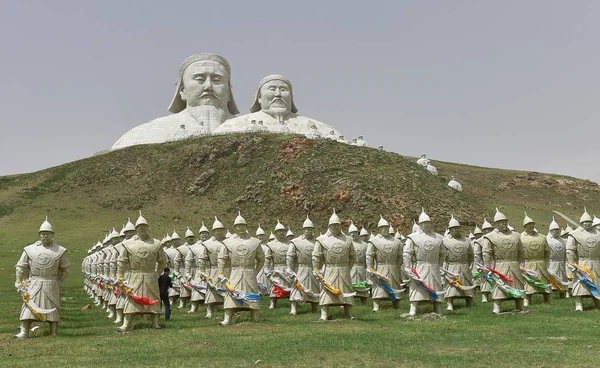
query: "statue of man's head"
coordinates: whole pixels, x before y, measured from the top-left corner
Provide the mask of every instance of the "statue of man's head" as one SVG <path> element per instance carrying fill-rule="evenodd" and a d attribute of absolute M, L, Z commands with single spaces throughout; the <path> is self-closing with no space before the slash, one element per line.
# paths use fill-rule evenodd
<path fill-rule="evenodd" d="M 252 112 L 262 111 L 272 116 L 284 117 L 291 113 L 297 113 L 297 109 L 293 101 L 292 85 L 288 79 L 280 75 L 269 75 L 261 80 L 258 86 L 253 105 L 249 110 Z"/>
<path fill-rule="evenodd" d="M 213 106 L 223 110 L 227 110 L 232 116 L 239 113 L 233 97 L 231 85 L 231 72 L 229 64 L 224 58 L 218 55 L 209 53 L 205 54 L 198 54 L 190 56 L 182 63 L 176 84 L 176 91 L 168 111 L 175 113 L 179 113 L 187 107 L 206 106 Z"/>

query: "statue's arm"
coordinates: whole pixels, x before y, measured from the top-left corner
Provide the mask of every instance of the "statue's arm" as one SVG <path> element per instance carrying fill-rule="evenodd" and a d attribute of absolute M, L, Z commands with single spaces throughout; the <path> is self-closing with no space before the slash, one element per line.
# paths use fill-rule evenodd
<path fill-rule="evenodd" d="M 259 244 L 256 250 L 256 258 L 255 269 L 255 273 L 258 274 L 263 267 L 265 262 L 265 255 L 263 250 L 262 245 Z"/>
<path fill-rule="evenodd" d="M 124 246 L 122 253 L 119 255 L 117 263 L 117 278 L 122 280 L 124 277 L 125 268 L 130 264 L 129 258 L 129 254 L 128 250 Z"/>
<path fill-rule="evenodd" d="M 21 256 L 18 261 L 16 265 L 16 282 L 20 282 L 27 279 L 29 276 L 29 270 L 30 272 L 29 263 L 29 258 L 26 252 L 24 251 L 23 251 Z"/>
<path fill-rule="evenodd" d="M 162 273 L 167 264 L 167 258 L 165 253 L 160 245 L 157 254 L 157 271 L 158 273 Z"/>
<path fill-rule="evenodd" d="M 374 270 L 375 266 L 376 258 L 376 253 L 374 245 L 370 242 L 367 243 L 366 256 L 366 264 L 368 269 L 373 268 Z"/>
<path fill-rule="evenodd" d="M 412 267 L 414 264 L 415 253 L 414 246 L 412 239 L 408 238 L 403 248 L 403 260 L 404 264 L 408 267 Z"/>
<path fill-rule="evenodd" d="M 267 247 L 267 249 L 265 253 L 265 264 L 267 269 L 273 269 L 274 267 L 274 263 L 273 252 L 270 247 Z"/>
<path fill-rule="evenodd" d="M 438 259 L 438 263 L 440 267 L 442 267 L 446 261 L 447 255 L 448 254 L 446 246 L 442 243 L 440 247 L 440 251 Z"/>
<path fill-rule="evenodd" d="M 68 258 L 65 253 L 67 253 L 65 251 L 60 258 L 59 264 L 59 268 L 57 278 L 61 286 L 63 282 L 69 274 L 70 272 L 70 263 Z"/>
<path fill-rule="evenodd" d="M 218 263 L 217 261 L 218 267 L 218 274 L 223 275 L 224 275 L 224 271 L 228 260 L 229 260 L 228 248 L 225 246 L 221 246 L 218 256 Z"/>
<path fill-rule="evenodd" d="M 468 263 L 470 268 L 473 268 L 474 258 L 473 242 L 469 242 L 468 255 Z"/>
<path fill-rule="evenodd" d="M 198 260 L 199 266 L 198 268 L 200 272 L 205 273 L 207 265 L 210 266 L 208 254 L 208 252 L 205 246 L 202 246 L 199 253 Z"/>
<path fill-rule="evenodd" d="M 349 252 L 349 259 L 348 266 L 351 267 L 356 263 L 357 258 L 356 251 L 352 243 L 350 243 Z"/>
<path fill-rule="evenodd" d="M 574 237 L 570 236 L 568 236 L 566 244 L 566 251 L 567 261 L 571 263 L 578 263 L 577 243 Z"/>
<path fill-rule="evenodd" d="M 493 266 L 494 262 L 494 257 L 493 246 L 491 242 L 486 238 L 482 238 L 484 239 L 479 242 L 482 244 L 482 254 L 484 265 L 489 266 Z M 519 246 L 522 247 L 522 243 L 521 245 L 519 241 Z"/>
<path fill-rule="evenodd" d="M 290 244 L 287 251 L 286 258 L 286 264 L 288 268 L 294 270 L 294 265 L 296 258 L 297 254 L 296 253 L 296 248 L 294 244 L 290 242 Z"/>
<path fill-rule="evenodd" d="M 322 267 L 324 263 L 324 257 L 321 243 L 317 240 L 315 243 L 315 246 L 313 250 L 312 256 L 313 266 L 315 270 L 320 270 Z"/>

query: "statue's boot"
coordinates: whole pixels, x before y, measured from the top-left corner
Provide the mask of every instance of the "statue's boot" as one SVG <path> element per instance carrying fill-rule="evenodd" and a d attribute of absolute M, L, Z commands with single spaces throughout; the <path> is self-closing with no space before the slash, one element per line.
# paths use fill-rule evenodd
<path fill-rule="evenodd" d="M 107 318 L 111 319 L 115 317 L 115 315 L 116 305 L 110 305 L 108 306 L 109 312 Z"/>
<path fill-rule="evenodd" d="M 348 319 L 352 320 L 356 319 L 352 316 L 352 305 L 344 305 L 344 309 L 345 317 Z"/>
<path fill-rule="evenodd" d="M 169 298 L 171 307 L 172 306 L 176 305 L 175 304 L 175 302 L 177 298 L 173 296 L 172 296 L 170 297 Z"/>
<path fill-rule="evenodd" d="M 433 305 L 433 312 L 441 315 L 441 302 L 434 302 Z"/>
<path fill-rule="evenodd" d="M 269 309 L 275 309 L 277 305 L 277 298 L 270 298 L 270 302 Z"/>
<path fill-rule="evenodd" d="M 232 323 L 233 316 L 234 312 L 233 309 L 225 309 L 224 314 L 224 318 L 222 322 L 219 323 L 224 326 L 229 325 Z"/>
<path fill-rule="evenodd" d="M 418 302 L 410 302 L 410 306 L 409 313 L 410 316 L 415 316 L 417 314 Z"/>
<path fill-rule="evenodd" d="M 159 319 L 160 315 L 158 314 L 152 314 L 152 328 L 156 329 L 160 329 L 162 328 L 159 324 Z"/>
<path fill-rule="evenodd" d="M 123 323 L 119 328 L 118 326 L 117 331 L 122 332 L 130 331 L 132 327 L 133 314 L 129 313 L 123 316 Z"/>
<path fill-rule="evenodd" d="M 466 306 L 469 307 L 473 307 L 474 303 L 473 298 L 471 297 L 466 297 Z"/>
<path fill-rule="evenodd" d="M 56 336 L 58 331 L 58 322 L 54 321 L 50 322 L 49 323 L 49 328 L 51 337 L 52 336 Z"/>
<path fill-rule="evenodd" d="M 289 314 L 292 315 L 297 315 L 297 311 L 298 303 L 299 302 L 293 301 L 291 303 L 291 310 Z"/>
<path fill-rule="evenodd" d="M 570 298 L 570 296 L 571 296 L 569 291 L 567 289 L 564 294 L 565 294 L 565 298 Z"/>
<path fill-rule="evenodd" d="M 259 310 L 253 309 L 251 309 L 250 312 L 251 320 L 254 322 L 258 322 L 259 312 Z"/>
<path fill-rule="evenodd" d="M 493 304 L 493 314 L 500 314 L 501 312 L 501 302 L 499 301 L 494 301 Z"/>
<path fill-rule="evenodd" d="M 114 322 L 112 323 L 117 324 L 118 324 L 122 323 L 123 319 L 123 309 L 116 309 L 116 316 L 117 316 Z"/>
<path fill-rule="evenodd" d="M 524 310 L 525 302 L 526 299 L 524 299 L 518 298 L 520 299 L 515 299 L 515 303 L 516 309 L 517 311 L 522 312 Z"/>
<path fill-rule="evenodd" d="M 320 320 L 323 321 L 327 321 L 328 317 L 328 306 L 321 306 L 321 315 Z"/>
<path fill-rule="evenodd" d="M 543 302 L 546 304 L 550 304 L 551 302 L 551 294 L 549 293 L 545 293 L 547 294 L 543 294 Z"/>
<path fill-rule="evenodd" d="M 395 310 L 399 309 L 399 300 L 396 300 L 392 302 L 393 308 L 393 309 L 397 309 Z"/>
<path fill-rule="evenodd" d="M 188 313 L 195 313 L 197 310 L 199 303 L 199 301 L 193 301 L 191 302 L 190 303 L 190 311 L 189 309 Z"/>
<path fill-rule="evenodd" d="M 453 299 L 451 298 L 447 298 L 447 306 L 446 310 L 448 311 L 452 311 L 454 310 L 453 305 Z"/>
<path fill-rule="evenodd" d="M 374 299 L 373 302 L 373 307 L 372 312 L 378 312 L 380 307 L 379 302 L 379 301 Z"/>
<path fill-rule="evenodd" d="M 184 308 L 184 304 L 185 304 L 183 299 L 180 298 L 178 307 L 176 308 L 180 309 Z"/>
<path fill-rule="evenodd" d="M 575 311 L 583 311 L 582 300 L 582 298 L 580 297 L 575 297 Z"/>
<path fill-rule="evenodd" d="M 487 293 L 482 293 L 482 303 L 487 303 L 488 301 Z"/>
<path fill-rule="evenodd" d="M 19 339 L 19 340 L 23 339 L 27 339 L 29 337 L 29 333 L 31 324 L 31 321 L 21 321 L 20 326 L 20 332 L 12 337 L 15 339 Z"/>
<path fill-rule="evenodd" d="M 96 295 L 94 299 L 94 305 L 96 306 L 100 306 L 101 304 L 101 302 L 98 296 Z"/>
<path fill-rule="evenodd" d="M 531 294 L 527 294 L 526 296 L 525 294 L 524 302 L 524 306 L 527 307 L 531 304 L 531 299 L 532 295 Z"/>
<path fill-rule="evenodd" d="M 213 316 L 214 304 L 212 303 L 208 304 L 207 305 L 207 312 L 205 318 L 212 318 Z"/>

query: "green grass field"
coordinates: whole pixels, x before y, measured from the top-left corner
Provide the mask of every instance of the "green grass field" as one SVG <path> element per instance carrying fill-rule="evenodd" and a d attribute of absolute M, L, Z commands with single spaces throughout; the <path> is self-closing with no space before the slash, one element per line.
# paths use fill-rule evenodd
<path fill-rule="evenodd" d="M 64 288 L 63 320 L 57 337 L 49 337 L 46 325 L 37 331 L 35 336 L 25 341 L 12 340 L 12 335 L 18 331 L 19 297 L 11 288 L 9 280 L 3 279 L 0 306 L 4 312 L 0 317 L 0 349 L 3 367 L 59 366 L 74 367 L 108 367 L 112 366 L 135 367 L 159 366 L 176 367 L 248 367 L 252 366 L 345 367 L 363 366 L 456 367 L 492 365 L 496 367 L 591 367 L 597 365 L 595 355 L 600 349 L 598 334 L 600 312 L 593 310 L 591 301 L 587 300 L 585 313 L 574 313 L 573 299 L 554 299 L 552 305 L 541 305 L 541 298 L 534 297 L 534 303 L 526 313 L 495 316 L 491 314 L 491 304 L 481 304 L 477 296 L 474 308 L 466 308 L 461 300 L 456 302 L 457 310 L 444 313 L 445 319 L 408 320 L 399 316 L 408 311 L 408 301 L 402 300 L 399 310 L 391 309 L 391 302 L 377 314 L 370 312 L 370 306 L 354 306 L 356 320 L 337 319 L 323 323 L 317 322 L 318 314 L 310 314 L 306 305 L 301 316 L 289 316 L 289 302 L 283 301 L 276 310 L 268 310 L 266 298 L 261 304 L 261 323 L 250 322 L 247 314 L 241 313 L 233 326 L 223 327 L 218 324 L 219 319 L 205 320 L 203 307 L 193 316 L 185 310 L 174 309 L 171 322 L 162 321 L 163 330 L 151 330 L 149 318 L 137 317 L 134 332 L 118 334 L 105 312 L 95 307 L 83 311 L 81 307 L 92 302 L 81 289 L 81 274 L 74 269 Z M 503 304 L 503 311 L 512 310 L 513 302 Z M 431 306 L 425 304 L 420 310 L 425 313 L 431 312 Z M 342 314 L 334 307 L 331 313 L 336 318 Z"/>

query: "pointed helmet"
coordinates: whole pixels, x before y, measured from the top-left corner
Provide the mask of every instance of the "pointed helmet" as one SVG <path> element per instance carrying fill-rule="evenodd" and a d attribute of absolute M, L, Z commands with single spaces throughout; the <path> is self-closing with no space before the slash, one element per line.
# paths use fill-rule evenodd
<path fill-rule="evenodd" d="M 44 221 L 41 225 L 38 232 L 50 232 L 54 233 L 54 231 L 52 225 L 50 224 L 48 220 L 48 216 L 47 215 Z"/>

